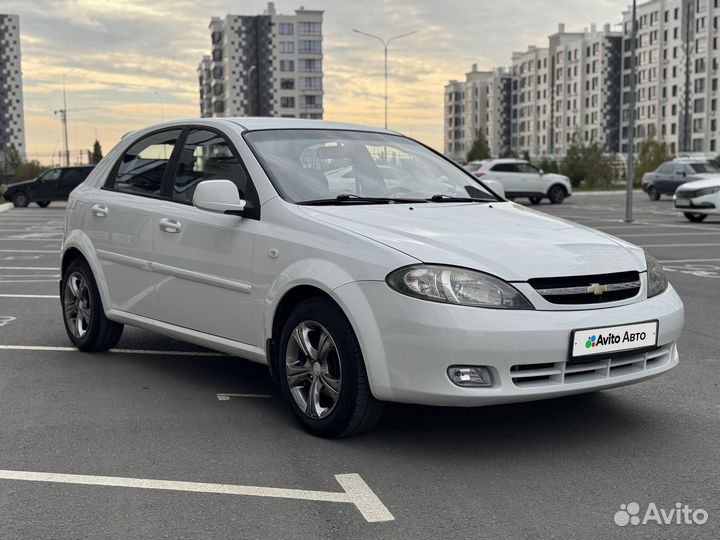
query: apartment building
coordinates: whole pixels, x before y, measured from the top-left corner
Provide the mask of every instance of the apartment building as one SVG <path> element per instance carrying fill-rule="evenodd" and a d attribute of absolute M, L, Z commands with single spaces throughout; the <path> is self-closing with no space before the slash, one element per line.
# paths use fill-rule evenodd
<path fill-rule="evenodd" d="M 323 40 L 322 31 L 323 11 L 299 9 L 292 15 L 278 14 L 271 1 L 262 15 L 228 15 L 224 18 L 214 17 L 210 21 L 211 53 L 202 58 L 197 68 L 201 115 L 205 117 L 214 116 L 271 116 L 321 119 L 323 115 Z"/>
<path fill-rule="evenodd" d="M 549 111 L 551 102 L 550 97 L 550 66 L 549 49 L 531 46 L 524 52 L 515 52 L 512 57 L 512 72 L 511 147 L 518 153 L 527 153 L 532 157 L 545 155 L 548 151 L 550 135 Z"/>
<path fill-rule="evenodd" d="M 720 0 L 652 0 L 638 6 L 637 19 L 637 53 L 636 136 L 639 140 L 652 135 L 668 142 L 673 153 L 718 153 L 720 141 L 718 99 L 718 79 L 720 75 Z M 630 61 L 632 25 L 632 14 L 630 10 L 623 12 L 623 57 L 622 150 L 626 152 L 629 120 Z"/>
<path fill-rule="evenodd" d="M 466 74 L 465 81 L 450 81 L 445 88 L 445 111 L 444 115 L 445 137 L 445 154 L 453 159 L 463 161 L 480 133 L 484 136 L 491 152 L 500 153 L 509 147 L 509 125 L 511 86 L 512 75 L 508 70 L 478 71 L 477 64 L 473 64 L 471 71 Z"/>
<path fill-rule="evenodd" d="M 26 156 L 24 122 L 20 40 L 19 19 L 18 15 L 0 14 L 0 162 L 4 163 L 8 151 L 13 147 L 22 159 Z M 5 171 L 0 171 L 1 177 Z"/>

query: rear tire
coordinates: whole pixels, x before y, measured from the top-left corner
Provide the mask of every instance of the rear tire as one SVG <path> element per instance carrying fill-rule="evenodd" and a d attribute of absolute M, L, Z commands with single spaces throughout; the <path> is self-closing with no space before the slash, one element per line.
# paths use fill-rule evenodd
<path fill-rule="evenodd" d="M 529 200 L 532 205 L 536 205 L 541 203 L 542 197 L 529 197 Z"/>
<path fill-rule="evenodd" d="M 698 213 L 684 212 L 684 215 L 686 219 L 692 222 L 698 223 L 703 221 L 707 218 L 707 214 Z"/>
<path fill-rule="evenodd" d="M 660 199 L 661 195 L 656 189 L 654 186 L 650 186 L 647 191 L 649 198 L 653 201 L 657 201 Z"/>
<path fill-rule="evenodd" d="M 60 294 L 63 311 L 63 319 L 68 336 L 73 344 L 82 351 L 87 352 L 105 351 L 113 347 L 118 343 L 124 328 L 122 324 L 111 321 L 106 318 L 95 279 L 89 266 L 83 258 L 77 258 L 69 264 L 62 277 Z"/>
<path fill-rule="evenodd" d="M 50 205 L 50 201 L 37 201 L 36 203 L 39 207 L 44 208 Z"/>
<path fill-rule="evenodd" d="M 18 191 L 13 197 L 13 205 L 16 207 L 27 207 L 30 201 L 29 197 L 26 192 L 22 191 Z"/>
<path fill-rule="evenodd" d="M 348 320 L 338 306 L 325 298 L 310 298 L 300 303 L 290 315 L 283 328 L 278 349 L 278 368 L 283 394 L 294 416 L 304 429 L 318 437 L 335 438 L 356 435 L 372 428 L 382 416 L 384 404 L 374 398 L 370 390 L 362 353 L 356 336 Z"/>
<path fill-rule="evenodd" d="M 560 185 L 553 185 L 548 192 L 548 198 L 552 204 L 561 204 L 566 196 L 565 188 Z"/>

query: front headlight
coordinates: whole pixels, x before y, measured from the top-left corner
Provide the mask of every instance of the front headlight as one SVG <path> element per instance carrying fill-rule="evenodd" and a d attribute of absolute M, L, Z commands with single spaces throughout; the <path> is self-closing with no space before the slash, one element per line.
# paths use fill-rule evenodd
<path fill-rule="evenodd" d="M 705 189 L 696 190 L 693 195 L 693 198 L 698 197 L 709 195 L 716 193 L 720 191 L 720 186 L 713 186 L 715 187 L 703 188 Z"/>
<path fill-rule="evenodd" d="M 418 265 L 398 269 L 387 276 L 386 281 L 391 288 L 405 295 L 425 300 L 444 303 L 478 307 L 512 309 L 534 309 L 528 300 L 517 290 L 509 284 L 493 276 L 476 271 L 462 268 L 433 265 Z"/>
<path fill-rule="evenodd" d="M 648 298 L 656 296 L 660 294 L 666 290 L 668 286 L 668 282 L 665 276 L 664 271 L 660 263 L 653 257 L 649 255 L 646 255 L 648 290 Z"/>

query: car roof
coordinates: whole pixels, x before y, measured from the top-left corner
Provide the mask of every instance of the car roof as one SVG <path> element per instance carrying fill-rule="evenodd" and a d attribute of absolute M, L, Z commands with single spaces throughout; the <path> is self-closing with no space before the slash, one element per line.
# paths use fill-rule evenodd
<path fill-rule="evenodd" d="M 489 164 L 487 165 L 504 164 L 527 163 L 527 161 L 525 160 L 514 158 L 501 158 L 497 159 L 492 159 L 484 160 L 483 163 Z"/>
<path fill-rule="evenodd" d="M 239 127 L 244 131 L 282 129 L 345 130 L 392 134 L 398 136 L 398 132 L 381 128 L 349 123 L 310 119 L 263 117 L 209 117 L 207 118 L 195 118 L 176 120 L 155 125 L 125 134 L 123 138 L 129 135 L 168 127 L 173 127 L 185 125 L 205 125 L 218 128 Z"/>

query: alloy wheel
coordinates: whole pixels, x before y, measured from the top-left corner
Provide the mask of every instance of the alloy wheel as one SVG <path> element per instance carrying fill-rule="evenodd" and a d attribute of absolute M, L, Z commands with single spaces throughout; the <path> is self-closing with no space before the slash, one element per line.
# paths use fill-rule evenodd
<path fill-rule="evenodd" d="M 286 358 L 286 376 L 290 392 L 297 407 L 307 416 L 314 419 L 326 418 L 334 409 L 338 401 L 342 380 L 341 362 L 335 342 L 325 327 L 314 321 L 304 321 L 296 326 L 287 345 Z"/>
<path fill-rule="evenodd" d="M 91 311 L 90 292 L 87 281 L 83 275 L 78 272 L 73 272 L 68 277 L 64 288 L 63 305 L 68 326 L 74 337 L 81 340 L 87 333 L 89 329 L 92 311 Z"/>

